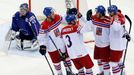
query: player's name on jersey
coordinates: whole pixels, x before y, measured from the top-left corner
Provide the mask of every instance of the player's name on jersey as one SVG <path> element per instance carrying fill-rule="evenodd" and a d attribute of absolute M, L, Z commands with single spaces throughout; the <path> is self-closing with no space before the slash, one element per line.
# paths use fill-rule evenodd
<path fill-rule="evenodd" d="M 73 30 L 73 28 L 67 28 L 63 30 L 63 34 L 65 32 L 69 32 Z"/>

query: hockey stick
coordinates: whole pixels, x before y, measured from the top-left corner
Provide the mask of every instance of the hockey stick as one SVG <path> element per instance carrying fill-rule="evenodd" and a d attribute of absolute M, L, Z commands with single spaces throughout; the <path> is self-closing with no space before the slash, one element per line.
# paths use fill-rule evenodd
<path fill-rule="evenodd" d="M 51 71 L 53 75 L 55 75 L 53 70 L 49 62 L 47 57 L 46 56 L 45 54 L 44 56 L 48 64 Z M 31 23 L 29 21 L 29 25 L 34 35 L 34 38 L 35 36 L 37 40 L 38 40 L 36 35 L 34 31 L 31 26 Z M 36 30 L 37 32 L 37 27 Z M 39 44 L 39 43 L 38 42 L 38 44 Z"/>
<path fill-rule="evenodd" d="M 50 39 L 55 47 L 58 51 L 59 53 L 61 57 L 62 55 L 62 53 L 58 48 L 53 40 L 51 36 L 49 36 Z M 72 74 L 73 75 L 75 75 L 72 71 L 68 64 L 67 63 L 66 61 L 65 63 L 69 69 Z"/>
<path fill-rule="evenodd" d="M 8 48 L 9 51 L 10 49 L 10 48 L 12 41 L 16 38 L 12 39 L 11 37 L 12 33 L 11 28 L 10 28 L 5 38 L 5 41 L 9 41 L 8 40 L 10 41 Z M 9 38 L 10 36 L 10 40 Z M 15 33 L 16 35 L 16 32 Z M 11 35 L 8 35 L 9 34 Z"/>
<path fill-rule="evenodd" d="M 10 50 L 10 46 L 11 46 L 12 41 L 11 39 L 8 47 L 8 50 Z"/>
<path fill-rule="evenodd" d="M 109 6 L 111 6 L 111 0 L 109 0 Z"/>
<path fill-rule="evenodd" d="M 129 21 L 130 27 L 129 28 L 129 32 L 128 33 L 130 34 L 132 26 L 132 22 L 130 18 L 126 15 L 125 14 L 125 18 Z M 124 66 L 126 58 L 127 50 L 129 41 L 127 41 L 126 48 L 123 59 L 123 66 Z M 123 68 L 121 71 L 121 75 L 123 75 Z"/>
<path fill-rule="evenodd" d="M 132 42 L 134 43 L 134 40 L 127 30 L 126 31 L 125 27 L 124 25 L 124 29 L 127 35 L 128 34 L 130 37 Z M 132 23 L 129 17 L 126 15 L 126 19 L 130 22 L 129 23 L 131 22 Z"/>
<path fill-rule="evenodd" d="M 53 70 L 49 62 L 47 57 L 46 56 L 45 54 L 44 56 L 48 64 L 51 71 L 53 75 L 55 75 Z"/>
<path fill-rule="evenodd" d="M 65 0 L 66 8 L 69 9 L 72 7 L 71 4 L 71 0 Z"/>
<path fill-rule="evenodd" d="M 79 9 L 80 5 L 79 4 L 79 0 L 77 0 L 76 4 L 77 2 L 77 6 L 78 14 L 80 13 Z M 76 24 L 80 25 L 80 21 L 78 17 L 78 23 Z"/>
<path fill-rule="evenodd" d="M 126 29 L 124 27 L 125 32 L 130 36 L 132 43 L 134 43 L 134 38 L 132 38 L 132 37 Z"/>

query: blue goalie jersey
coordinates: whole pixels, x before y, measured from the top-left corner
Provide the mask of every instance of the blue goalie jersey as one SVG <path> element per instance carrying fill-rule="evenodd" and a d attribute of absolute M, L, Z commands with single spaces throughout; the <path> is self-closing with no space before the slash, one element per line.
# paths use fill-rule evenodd
<path fill-rule="evenodd" d="M 26 16 L 20 16 L 20 12 L 16 12 L 12 19 L 12 25 L 11 29 L 17 32 L 21 32 L 19 33 L 25 36 L 38 36 L 39 31 L 40 27 L 40 25 L 35 16 L 32 12 L 27 12 Z"/>

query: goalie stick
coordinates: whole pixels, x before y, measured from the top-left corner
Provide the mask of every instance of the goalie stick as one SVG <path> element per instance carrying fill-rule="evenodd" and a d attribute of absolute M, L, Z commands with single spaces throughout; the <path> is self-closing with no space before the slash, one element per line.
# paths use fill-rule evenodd
<path fill-rule="evenodd" d="M 72 7 L 71 4 L 71 0 L 65 0 L 66 8 L 69 9 Z"/>
<path fill-rule="evenodd" d="M 9 41 L 8 50 L 10 50 L 11 44 L 13 40 L 13 39 L 11 38 L 12 34 L 11 26 L 7 33 L 5 37 L 5 41 Z M 15 32 L 15 34 L 16 34 L 16 33 Z"/>
<path fill-rule="evenodd" d="M 12 43 L 12 41 L 11 39 L 8 47 L 8 50 L 10 50 L 10 47 Z"/>
<path fill-rule="evenodd" d="M 125 17 L 128 21 L 130 25 L 129 30 L 129 32 L 128 32 L 130 36 L 132 26 L 132 22 L 130 18 L 126 15 L 125 16 Z M 129 41 L 127 41 L 125 53 L 124 51 L 123 63 L 123 67 L 124 66 L 126 58 L 127 50 Z M 123 68 L 121 71 L 121 75 L 123 75 Z M 125 30 L 127 31 L 126 28 Z"/>
<path fill-rule="evenodd" d="M 8 50 L 10 50 L 10 46 L 11 46 L 12 41 L 11 39 L 8 47 Z"/>
<path fill-rule="evenodd" d="M 9 41 L 8 50 L 10 50 L 11 42 L 12 44 L 11 36 L 12 32 L 11 31 L 11 27 L 7 33 L 6 38 L 5 36 L 5 41 Z M 9 37 L 10 37 L 10 38 L 9 39 Z"/>

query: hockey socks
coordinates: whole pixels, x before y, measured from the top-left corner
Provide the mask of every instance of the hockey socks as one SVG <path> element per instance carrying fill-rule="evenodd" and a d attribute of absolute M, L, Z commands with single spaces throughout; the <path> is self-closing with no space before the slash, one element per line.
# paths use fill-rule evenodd
<path fill-rule="evenodd" d="M 108 62 L 103 62 L 104 66 L 103 64 L 104 74 L 105 75 L 110 75 L 110 66 Z"/>
<path fill-rule="evenodd" d="M 92 69 L 86 69 L 86 75 L 93 75 Z"/>
<path fill-rule="evenodd" d="M 56 70 L 58 75 L 62 75 L 61 64 L 59 63 L 55 64 L 54 65 L 54 66 Z"/>
<path fill-rule="evenodd" d="M 66 69 L 66 71 L 70 71 L 71 67 L 72 67 L 70 59 L 66 59 L 64 62 L 64 65 Z"/>
<path fill-rule="evenodd" d="M 78 70 L 78 75 L 85 75 L 84 68 L 82 68 Z"/>
<path fill-rule="evenodd" d="M 102 74 L 104 70 L 103 69 L 103 62 L 102 64 L 101 60 L 98 60 L 97 62 L 99 67 L 100 73 L 98 74 Z"/>
<path fill-rule="evenodd" d="M 118 63 L 112 62 L 110 64 L 112 68 L 113 75 L 120 75 L 121 73 L 120 65 Z"/>
<path fill-rule="evenodd" d="M 84 68 L 82 68 L 78 70 L 78 75 L 93 75 L 92 69 L 86 69 L 86 73 L 84 72 Z"/>
<path fill-rule="evenodd" d="M 125 67 L 126 66 L 122 64 L 124 63 L 120 62 L 119 65 L 121 70 L 123 70 L 122 73 L 123 71 L 122 75 L 126 75 Z"/>

